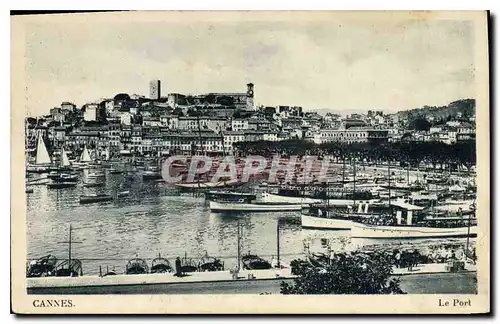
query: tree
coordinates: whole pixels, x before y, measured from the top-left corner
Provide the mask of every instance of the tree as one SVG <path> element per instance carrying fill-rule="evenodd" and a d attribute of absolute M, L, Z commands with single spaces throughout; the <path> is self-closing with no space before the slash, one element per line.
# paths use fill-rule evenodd
<path fill-rule="evenodd" d="M 306 262 L 298 260 L 291 261 L 292 273 L 297 275 L 292 285 L 285 282 L 281 282 L 281 294 L 404 294 L 400 287 L 400 283 L 399 279 L 391 278 L 392 272 L 392 255 L 386 254 L 381 252 L 377 252 L 370 254 L 356 252 L 351 255 L 346 253 L 336 254 L 330 265 L 315 267 Z"/>
<path fill-rule="evenodd" d="M 417 117 L 411 122 L 410 127 L 418 131 L 429 131 L 429 130 L 431 126 L 430 122 L 425 119 L 426 118 L 421 117 Z"/>
<path fill-rule="evenodd" d="M 172 113 L 174 115 L 178 115 L 176 116 L 183 117 L 184 115 L 183 110 L 180 108 L 178 107 L 174 109 Z"/>

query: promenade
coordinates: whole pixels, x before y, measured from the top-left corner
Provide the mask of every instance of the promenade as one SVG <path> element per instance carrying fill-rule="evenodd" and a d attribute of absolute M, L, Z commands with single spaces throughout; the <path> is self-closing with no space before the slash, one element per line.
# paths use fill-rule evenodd
<path fill-rule="evenodd" d="M 200 294 L 241 293 L 248 294 L 271 293 L 279 293 L 280 281 L 292 281 L 294 277 L 289 267 L 284 269 L 278 269 L 247 271 L 240 271 L 237 279 L 233 279 L 233 275 L 229 271 L 207 272 L 195 272 L 183 277 L 177 277 L 171 274 L 119 275 L 103 277 L 96 276 L 64 277 L 27 278 L 28 293 L 33 294 L 161 294 Z M 445 264 L 426 264 L 416 267 L 411 271 L 395 268 L 392 275 L 400 277 L 403 290 L 409 293 L 474 293 L 476 270 L 474 265 L 467 264 L 464 271 L 457 273 L 447 272 Z"/>

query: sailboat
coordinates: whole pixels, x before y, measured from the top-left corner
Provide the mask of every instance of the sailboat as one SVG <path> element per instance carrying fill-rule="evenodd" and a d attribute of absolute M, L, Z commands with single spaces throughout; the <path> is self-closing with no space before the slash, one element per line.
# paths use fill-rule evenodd
<path fill-rule="evenodd" d="M 57 170 L 57 177 L 53 178 L 53 182 L 46 185 L 50 189 L 57 189 L 75 187 L 78 180 L 77 176 L 73 174 L 65 173 L 59 173 L 64 170 L 69 170 L 70 163 L 64 148 L 62 148 L 61 151 L 58 169 Z"/>
<path fill-rule="evenodd" d="M 34 165 L 28 165 L 26 171 L 29 173 L 47 173 L 51 164 L 51 158 L 46 147 L 42 136 L 39 136 L 38 139 L 36 151 L 36 160 Z"/>
<path fill-rule="evenodd" d="M 82 169 L 88 168 L 90 162 L 92 161 L 89 153 L 86 146 L 84 146 L 84 148 L 78 162 L 75 162 L 73 163 L 75 167 Z"/>

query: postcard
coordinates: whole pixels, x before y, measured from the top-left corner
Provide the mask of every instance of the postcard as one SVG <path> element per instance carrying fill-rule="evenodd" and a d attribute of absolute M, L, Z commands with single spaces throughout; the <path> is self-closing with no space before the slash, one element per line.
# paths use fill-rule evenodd
<path fill-rule="evenodd" d="M 12 16 L 11 69 L 12 176 L 11 191 L 11 263 L 12 312 L 20 314 L 471 314 L 490 312 L 490 168 L 488 12 L 482 11 L 149 11 Z"/>

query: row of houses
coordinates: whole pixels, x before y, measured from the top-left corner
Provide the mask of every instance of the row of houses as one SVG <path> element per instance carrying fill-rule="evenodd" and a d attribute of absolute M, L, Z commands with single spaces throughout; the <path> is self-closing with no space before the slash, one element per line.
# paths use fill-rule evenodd
<path fill-rule="evenodd" d="M 230 130 L 217 132 L 211 129 L 203 129 L 194 131 L 187 129 L 179 129 L 173 130 L 163 126 L 123 125 L 118 123 L 114 124 L 79 127 L 75 128 L 60 126 L 54 127 L 38 126 L 31 129 L 28 134 L 34 139 L 38 136 L 44 136 L 53 147 L 65 147 L 71 150 L 80 150 L 85 146 L 102 150 L 107 148 L 112 154 L 124 151 L 141 154 L 155 154 L 167 151 L 182 154 L 189 154 L 195 152 L 201 152 L 217 154 L 234 154 L 234 144 L 239 142 L 260 141 L 278 141 L 293 138 L 294 134 L 272 130 L 263 131 L 254 129 Z"/>

